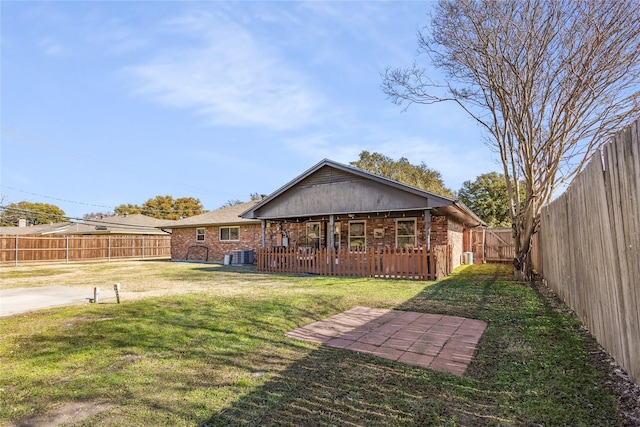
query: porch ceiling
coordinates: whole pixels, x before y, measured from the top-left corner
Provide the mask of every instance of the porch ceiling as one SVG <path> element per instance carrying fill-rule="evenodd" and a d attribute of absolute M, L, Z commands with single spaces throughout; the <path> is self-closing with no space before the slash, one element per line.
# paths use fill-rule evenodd
<path fill-rule="evenodd" d="M 335 221 L 355 220 L 362 219 L 389 218 L 414 217 L 423 216 L 425 211 L 431 210 L 431 208 L 424 209 L 412 209 L 387 211 L 380 211 L 348 212 L 336 212 L 314 213 L 299 215 L 293 215 L 289 216 L 285 215 L 276 217 L 260 217 L 260 219 L 277 222 L 278 221 L 297 221 L 301 222 L 308 221 L 328 221 L 331 215 L 333 215 Z"/>

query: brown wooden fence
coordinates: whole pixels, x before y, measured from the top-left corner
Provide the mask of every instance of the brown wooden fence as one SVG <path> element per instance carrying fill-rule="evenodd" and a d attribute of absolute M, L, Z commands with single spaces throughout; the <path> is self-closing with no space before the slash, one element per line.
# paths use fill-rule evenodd
<path fill-rule="evenodd" d="M 257 267 L 259 271 L 282 273 L 308 273 L 321 275 L 370 277 L 419 280 L 435 280 L 443 277 L 451 273 L 452 258 L 450 246 L 435 246 L 432 252 L 427 252 L 425 248 L 397 250 L 391 249 L 375 249 L 371 248 L 367 251 L 353 252 L 342 250 L 337 251 L 326 248 L 319 249 L 283 248 L 259 249 L 257 253 Z"/>
<path fill-rule="evenodd" d="M 640 119 L 627 129 L 621 132 L 596 155 L 565 193 L 543 209 L 540 230 L 541 271 L 548 284 L 577 314 L 598 341 L 631 376 L 637 383 L 640 378 L 640 156 Z"/>
<path fill-rule="evenodd" d="M 49 262 L 67 262 L 90 261 L 135 258 L 144 259 L 170 257 L 170 236 L 144 235 L 122 235 L 62 236 L 0 235 L 0 264 L 11 264 L 16 265 L 28 263 Z"/>
<path fill-rule="evenodd" d="M 464 239 L 463 245 L 465 250 L 473 252 L 474 261 L 483 262 L 490 262 L 511 263 L 515 256 L 515 248 L 511 228 L 487 228 L 485 229 L 475 229 L 469 230 L 463 235 Z"/>

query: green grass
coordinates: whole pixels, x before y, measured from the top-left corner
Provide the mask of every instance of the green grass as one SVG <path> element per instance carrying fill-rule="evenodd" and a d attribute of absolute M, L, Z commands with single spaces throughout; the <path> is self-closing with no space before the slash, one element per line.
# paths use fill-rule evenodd
<path fill-rule="evenodd" d="M 581 334 L 579 321 L 552 309 L 533 288 L 513 281 L 504 267 L 488 265 L 467 268 L 439 283 L 302 276 L 278 276 L 194 264 L 157 266 L 140 263 L 135 271 L 140 277 L 161 274 L 176 286 L 186 283 L 202 283 L 201 292 L 113 304 L 75 306 L 1 318 L 0 365 L 0 423 L 44 413 L 67 402 L 87 401 L 113 404 L 111 408 L 76 425 L 265 425 L 269 426 L 332 425 L 429 425 L 460 426 L 527 425 L 563 426 L 622 425 L 617 417 L 614 397 L 601 385 L 605 374 L 590 363 L 589 350 L 591 343 Z M 285 332 L 357 305 L 453 315 L 482 319 L 489 323 L 476 357 L 464 378 L 407 366 L 371 356 L 290 339 Z"/>

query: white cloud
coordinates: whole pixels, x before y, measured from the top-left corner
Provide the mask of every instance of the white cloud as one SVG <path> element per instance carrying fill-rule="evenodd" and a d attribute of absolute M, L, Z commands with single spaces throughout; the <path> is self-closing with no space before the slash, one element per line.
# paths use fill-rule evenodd
<path fill-rule="evenodd" d="M 62 44 L 56 41 L 49 37 L 44 37 L 39 42 L 39 46 L 42 50 L 47 56 L 54 56 L 59 57 L 68 55 L 70 52 L 68 48 Z"/>
<path fill-rule="evenodd" d="M 328 133 L 317 132 L 298 137 L 288 138 L 283 141 L 288 150 L 309 159 L 309 163 L 317 162 L 325 158 L 344 163 L 356 160 L 361 150 L 356 144 L 348 144 L 342 143 L 345 135 L 339 135 Z"/>
<path fill-rule="evenodd" d="M 246 28 L 218 14 L 189 15 L 172 21 L 168 27 L 175 40 L 172 45 L 150 62 L 125 68 L 125 73 L 135 76 L 139 84 L 136 91 L 168 106 L 193 109 L 205 116 L 212 125 L 243 126 L 258 126 L 276 130 L 296 128 L 314 121 L 323 102 L 322 96 L 314 91 L 306 75 L 292 67 L 277 50 L 255 38 Z M 179 38 L 188 37 L 189 44 L 177 45 Z"/>

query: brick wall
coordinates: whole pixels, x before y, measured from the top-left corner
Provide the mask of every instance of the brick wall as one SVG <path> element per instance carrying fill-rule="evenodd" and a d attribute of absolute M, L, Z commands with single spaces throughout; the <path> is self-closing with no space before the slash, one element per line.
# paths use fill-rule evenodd
<path fill-rule="evenodd" d="M 374 218 L 365 219 L 365 227 L 367 247 L 384 248 L 391 248 L 396 246 L 396 237 L 397 219 L 391 218 Z M 306 223 L 293 223 L 272 224 L 267 230 L 267 247 L 278 246 L 282 243 L 278 235 L 282 234 L 288 237 L 289 246 L 308 246 L 306 231 Z M 447 244 L 448 240 L 447 228 L 448 224 L 445 217 L 432 216 L 431 235 L 431 245 L 438 244 Z M 426 233 L 424 216 L 413 218 L 402 218 L 407 220 L 416 219 L 416 246 L 426 245 Z M 341 248 L 348 248 L 349 221 L 336 221 L 336 229 L 339 229 Z M 328 222 L 323 222 L 321 226 L 322 241 L 325 245 L 326 230 L 329 226 Z M 380 236 L 376 231 L 382 231 Z"/>
<path fill-rule="evenodd" d="M 452 268 L 455 268 L 461 264 L 463 259 L 463 238 L 464 226 L 460 223 L 452 219 L 442 216 L 431 216 L 431 245 L 452 245 Z"/>
<path fill-rule="evenodd" d="M 463 238 L 464 226 L 460 223 L 449 218 L 448 223 L 448 244 L 452 246 L 452 268 L 455 268 L 462 264 L 463 256 Z"/>
<path fill-rule="evenodd" d="M 445 245 L 449 244 L 449 236 L 447 232 L 448 224 L 447 218 L 443 216 L 435 216 L 431 215 L 431 246 L 438 245 Z"/>
<path fill-rule="evenodd" d="M 189 255 L 189 260 L 206 261 L 207 251 L 205 247 L 208 249 L 208 262 L 214 262 L 223 263 L 225 254 L 231 254 L 233 250 L 256 250 L 261 244 L 261 239 L 262 233 L 260 224 L 246 224 L 240 226 L 240 237 L 239 241 L 232 241 L 226 242 L 219 239 L 219 226 L 203 227 L 197 227 L 205 229 L 205 237 L 204 241 L 196 241 L 196 228 L 183 228 L 173 229 L 171 241 L 171 259 L 176 261 L 179 260 L 185 260 Z"/>
<path fill-rule="evenodd" d="M 240 240 L 231 242 L 219 241 L 219 226 L 205 227 L 205 241 L 196 241 L 196 228 L 173 229 L 171 241 L 171 259 L 176 261 L 187 259 L 197 261 L 206 261 L 208 256 L 208 262 L 222 263 L 226 254 L 230 254 L 234 250 L 257 250 L 262 244 L 262 231 L 261 224 L 246 224 L 240 226 Z M 453 267 L 461 265 L 463 250 L 462 246 L 463 234 L 463 225 L 444 216 L 431 216 L 431 245 L 453 245 Z M 366 225 L 366 241 L 368 247 L 385 248 L 392 248 L 396 246 L 396 230 L 397 220 L 392 218 L 370 218 L 365 221 Z M 266 247 L 282 246 L 282 236 L 288 237 L 290 246 L 307 246 L 306 223 L 274 223 L 269 225 L 266 231 Z M 426 245 L 426 234 L 424 217 L 416 217 L 416 224 L 417 232 L 416 241 L 417 246 Z M 340 230 L 340 248 L 348 248 L 349 221 L 337 221 L 336 225 Z M 324 244 L 325 227 L 329 227 L 328 223 L 321 223 L 321 232 Z M 376 230 L 381 230 L 383 235 L 376 235 Z"/>

